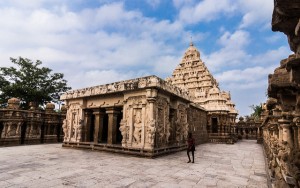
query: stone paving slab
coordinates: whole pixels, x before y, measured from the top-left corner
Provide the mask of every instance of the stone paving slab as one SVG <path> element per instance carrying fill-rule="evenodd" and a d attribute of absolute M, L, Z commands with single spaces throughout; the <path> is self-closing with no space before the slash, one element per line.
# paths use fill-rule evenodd
<path fill-rule="evenodd" d="M 79 150 L 66 148 L 62 148 L 60 144 L 51 144 L 9 147 L 4 147 L 0 148 L 0 187 L 39 187 L 114 187 L 131 187 L 135 188 L 144 187 L 182 187 L 186 188 L 190 187 L 231 188 L 267 188 L 267 174 L 265 170 L 265 164 L 262 147 L 254 141 L 245 140 L 233 145 L 217 144 L 203 144 L 196 147 L 195 156 L 195 163 L 187 163 L 186 151 L 179 152 L 153 159 L 143 158 L 111 153 L 86 150 Z"/>

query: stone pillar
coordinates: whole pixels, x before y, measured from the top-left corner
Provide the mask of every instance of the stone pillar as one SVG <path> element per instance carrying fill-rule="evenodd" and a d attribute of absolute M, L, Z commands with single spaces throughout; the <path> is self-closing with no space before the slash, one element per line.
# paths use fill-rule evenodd
<path fill-rule="evenodd" d="M 290 122 L 289 120 L 283 119 L 279 119 L 278 121 L 280 125 L 280 126 L 282 129 L 282 140 L 287 142 L 292 149 L 293 145 L 292 140 L 290 126 L 291 128 Z"/>
<path fill-rule="evenodd" d="M 117 125 L 117 116 L 120 112 L 115 110 L 114 108 L 108 108 L 107 107 L 106 112 L 108 115 L 108 138 L 107 143 L 110 144 L 114 144 L 116 143 Z"/>
<path fill-rule="evenodd" d="M 99 111 L 97 112 L 93 112 L 94 116 L 95 114 L 94 130 L 94 136 L 93 134 L 94 142 L 95 144 L 100 143 L 98 142 L 102 140 L 101 136 L 102 136 L 103 125 L 103 121 L 104 113 Z"/>
<path fill-rule="evenodd" d="M 83 136 L 82 140 L 86 142 L 90 141 L 89 140 L 89 137 L 91 124 L 91 120 L 92 112 L 90 110 L 86 110 L 84 113 L 84 121 Z"/>

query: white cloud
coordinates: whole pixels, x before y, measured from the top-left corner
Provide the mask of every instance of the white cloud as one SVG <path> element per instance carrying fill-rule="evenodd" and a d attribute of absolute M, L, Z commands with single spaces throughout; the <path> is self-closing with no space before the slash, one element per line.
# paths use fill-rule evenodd
<path fill-rule="evenodd" d="M 179 20 L 183 23 L 191 24 L 203 21 L 209 21 L 214 20 L 221 17 L 222 14 L 230 14 L 234 12 L 237 8 L 236 4 L 231 1 L 233 0 L 221 0 L 223 1 L 215 0 L 204 0 L 197 3 L 199 4 L 194 5 L 190 5 L 190 4 L 183 6 L 180 10 L 179 16 Z M 176 2 L 178 1 L 172 1 L 175 2 L 175 6 L 179 6 L 180 3 Z"/>
<path fill-rule="evenodd" d="M 173 3 L 176 8 L 179 9 L 179 20 L 184 24 L 195 24 L 201 22 L 209 22 L 217 19 L 221 19 L 230 17 L 234 15 L 241 15 L 241 19 L 239 24 L 239 28 L 242 29 L 250 27 L 254 27 L 266 29 L 266 24 L 270 25 L 273 7 L 273 0 L 252 0 L 248 1 L 242 0 L 209 0 L 195 1 L 191 0 L 187 1 L 173 0 Z"/>
<path fill-rule="evenodd" d="M 222 47 L 222 48 L 210 54 L 203 54 L 203 59 L 208 67 L 212 72 L 220 71 L 222 68 L 227 67 L 239 65 L 245 61 L 245 59 L 249 59 L 252 56 L 246 53 L 245 48 L 249 43 L 250 41 L 250 36 L 248 32 L 242 30 L 238 30 L 233 33 L 232 33 L 225 31 L 223 35 L 219 38 L 218 42 Z"/>
<path fill-rule="evenodd" d="M 244 48 L 248 43 L 249 45 L 250 40 L 250 36 L 248 32 L 242 30 L 238 30 L 233 33 L 227 32 L 226 32 L 222 35 L 218 41 L 219 43 L 220 44 L 226 48 L 230 49 L 234 48 L 237 49 Z"/>
<path fill-rule="evenodd" d="M 253 65 L 262 65 L 267 67 L 271 66 L 272 67 L 273 65 L 277 65 L 279 66 L 281 60 L 288 57 L 292 53 L 288 47 L 286 46 L 281 46 L 277 49 L 273 49 L 269 50 L 264 53 L 260 54 L 257 54 L 252 60 Z"/>
<path fill-rule="evenodd" d="M 74 88 L 85 87 L 84 84 L 111 82 L 116 80 L 114 78 L 124 79 L 154 74 L 157 70 L 159 74 L 164 75 L 172 71 L 172 66 L 168 66 L 169 63 L 173 65 L 178 63 L 178 51 L 177 47 L 165 41 L 177 40 L 181 41 L 181 35 L 189 35 L 184 30 L 180 22 L 171 22 L 168 20 L 158 20 L 151 18 L 144 17 L 140 11 L 126 11 L 123 3 L 112 3 L 97 7 L 82 9 L 76 12 L 71 10 L 64 4 L 58 4 L 55 9 L 47 9 L 47 7 L 43 7 L 43 3 L 36 3 L 32 1 L 32 6 L 28 9 L 23 9 L 21 4 L 16 5 L 12 4 L 0 7 L 0 13 L 4 19 L 0 19 L 0 24 L 2 28 L 0 32 L 0 54 L 1 66 L 12 66 L 8 58 L 21 56 L 34 60 L 38 59 L 43 61 L 43 65 L 53 69 L 56 72 L 63 72 L 70 85 Z"/>
<path fill-rule="evenodd" d="M 219 82 L 226 83 L 230 83 L 234 84 L 239 83 L 244 83 L 242 84 L 248 83 L 252 88 L 253 84 L 251 83 L 258 84 L 259 84 L 259 81 L 264 80 L 266 80 L 268 74 L 272 73 L 275 67 L 276 66 L 271 66 L 267 68 L 259 66 L 254 67 L 248 68 L 242 70 L 236 69 L 223 72 L 215 75 L 215 77 Z M 241 87 L 245 86 L 246 85 L 241 85 Z"/>
<path fill-rule="evenodd" d="M 253 0 L 249 1 L 239 0 L 238 3 L 239 9 L 243 14 L 243 16 L 242 21 L 240 26 L 241 28 L 250 27 L 254 25 L 258 25 L 263 24 L 267 22 L 270 23 L 271 18 L 274 5 L 274 1 L 272 0 Z"/>
<path fill-rule="evenodd" d="M 183 0 L 185 1 L 181 0 L 173 0 L 173 5 L 177 8 L 181 8 L 185 6 L 190 6 L 194 4 L 195 4 L 195 0 Z"/>
<path fill-rule="evenodd" d="M 147 3 L 153 8 L 155 8 L 159 6 L 161 2 L 161 0 L 146 0 Z"/>

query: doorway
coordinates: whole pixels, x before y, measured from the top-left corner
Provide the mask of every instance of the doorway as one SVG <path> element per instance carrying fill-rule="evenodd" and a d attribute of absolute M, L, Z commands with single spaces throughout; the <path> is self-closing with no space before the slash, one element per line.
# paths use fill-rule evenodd
<path fill-rule="evenodd" d="M 211 119 L 212 123 L 212 133 L 218 133 L 218 119 L 215 117 L 214 117 Z"/>
<path fill-rule="evenodd" d="M 103 119 L 103 123 L 101 139 L 101 143 L 107 143 L 108 133 L 108 114 L 104 114 Z"/>

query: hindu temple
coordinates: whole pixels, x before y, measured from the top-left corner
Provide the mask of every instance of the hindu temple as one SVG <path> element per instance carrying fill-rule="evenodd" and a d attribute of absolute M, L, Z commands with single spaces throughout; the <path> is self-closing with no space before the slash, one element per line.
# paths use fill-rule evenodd
<path fill-rule="evenodd" d="M 159 155 L 184 149 L 186 146 L 186 140 L 189 132 L 192 132 L 198 144 L 210 141 L 229 143 L 233 143 L 230 133 L 235 122 L 237 111 L 234 107 L 229 92 L 220 91 L 218 84 L 200 58 L 200 53 L 192 43 L 191 43 L 184 55 L 181 62 L 176 68 L 171 77 L 164 80 L 155 76 L 150 76 L 91 87 L 70 91 L 64 94 L 61 99 L 65 100 L 67 108 L 67 114 L 63 124 L 64 138 L 63 146 L 67 147 L 88 148 L 95 150 L 102 150 L 132 154 L 153 157 Z"/>

